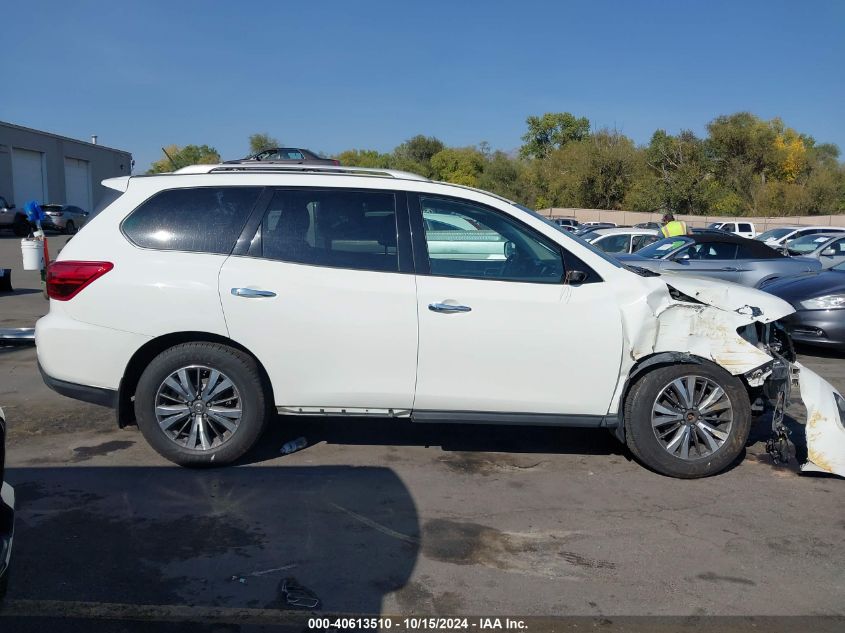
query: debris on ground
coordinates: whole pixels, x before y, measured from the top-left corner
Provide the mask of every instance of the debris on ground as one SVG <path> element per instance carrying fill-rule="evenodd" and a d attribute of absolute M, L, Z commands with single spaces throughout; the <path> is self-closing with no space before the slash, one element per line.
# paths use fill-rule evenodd
<path fill-rule="evenodd" d="M 307 439 L 303 437 L 300 437 L 296 439 L 285 443 L 281 448 L 280 453 L 286 455 L 293 453 L 307 446 Z"/>
<path fill-rule="evenodd" d="M 285 600 L 288 605 L 301 608 L 314 609 L 319 607 L 320 601 L 314 592 L 304 587 L 297 582 L 295 578 L 290 577 L 282 580 L 279 589 L 279 593 Z"/>

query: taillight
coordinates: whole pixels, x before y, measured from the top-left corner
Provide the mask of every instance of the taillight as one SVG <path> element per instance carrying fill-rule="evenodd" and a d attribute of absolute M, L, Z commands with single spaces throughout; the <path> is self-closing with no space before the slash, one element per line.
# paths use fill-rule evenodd
<path fill-rule="evenodd" d="M 339 160 L 335 159 L 332 159 L 332 161 L 333 165 L 338 166 L 340 166 L 340 164 Z"/>
<path fill-rule="evenodd" d="M 110 262 L 94 261 L 57 261 L 50 264 L 47 269 L 46 282 L 47 293 L 50 298 L 61 301 L 70 300 L 89 284 L 113 269 L 114 264 Z"/>

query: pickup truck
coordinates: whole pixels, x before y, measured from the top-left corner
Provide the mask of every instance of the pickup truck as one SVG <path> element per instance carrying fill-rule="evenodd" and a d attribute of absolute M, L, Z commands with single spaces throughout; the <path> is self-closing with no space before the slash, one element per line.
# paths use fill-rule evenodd
<path fill-rule="evenodd" d="M 8 202 L 5 197 L 0 196 L 0 229 L 12 229 L 17 237 L 24 237 L 28 235 L 30 231 L 30 225 L 23 211 L 15 207 L 14 203 Z"/>

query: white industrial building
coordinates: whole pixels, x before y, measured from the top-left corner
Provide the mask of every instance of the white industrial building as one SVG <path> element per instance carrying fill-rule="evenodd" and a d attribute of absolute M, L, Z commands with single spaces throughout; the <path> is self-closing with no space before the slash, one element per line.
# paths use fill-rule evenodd
<path fill-rule="evenodd" d="M 87 142 L 0 121 L 0 196 L 22 208 L 28 202 L 32 200 L 42 203 L 68 204 L 77 206 L 87 211 L 94 211 L 105 189 L 100 183 L 104 179 L 112 177 L 130 175 L 132 166 L 132 157 L 130 153 L 100 145 L 95 142 Z"/>

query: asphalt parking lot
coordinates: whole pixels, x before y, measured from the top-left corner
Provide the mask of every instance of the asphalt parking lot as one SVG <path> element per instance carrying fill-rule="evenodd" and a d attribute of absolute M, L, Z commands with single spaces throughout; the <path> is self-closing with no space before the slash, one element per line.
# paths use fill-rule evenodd
<path fill-rule="evenodd" d="M 35 630 L 59 621 L 83 631 L 124 630 L 147 622 L 177 630 L 185 620 L 207 619 L 223 630 L 252 630 L 305 610 L 332 614 L 507 615 L 571 615 L 588 617 L 587 626 L 621 616 L 845 616 L 845 488 L 840 478 L 799 474 L 796 462 L 775 466 L 765 453 L 766 419 L 756 425 L 743 459 L 725 474 L 705 480 L 681 481 L 659 476 L 638 465 L 608 433 L 575 429 L 457 426 L 326 419 L 311 422 L 280 417 L 256 450 L 236 468 L 184 470 L 167 463 L 148 447 L 136 428 L 118 429 L 111 411 L 60 397 L 41 384 L 32 347 L 0 347 L 0 401 L 9 423 L 7 480 L 16 487 L 18 511 L 12 577 L 0 630 Z M 0 327 L 26 326 L 47 309 L 36 273 L 13 272 L 16 295 L 0 295 Z M 841 356 L 802 350 L 801 361 L 845 391 L 845 364 Z M 0 235 L 0 267 L 19 267 L 19 239 Z M 798 403 L 788 411 L 800 458 L 802 406 Z M 279 446 L 301 435 L 309 445 L 293 455 L 279 456 Z M 303 588 L 303 601 L 292 605 L 284 589 L 294 583 Z M 50 239 L 54 250 L 65 238 Z"/>

